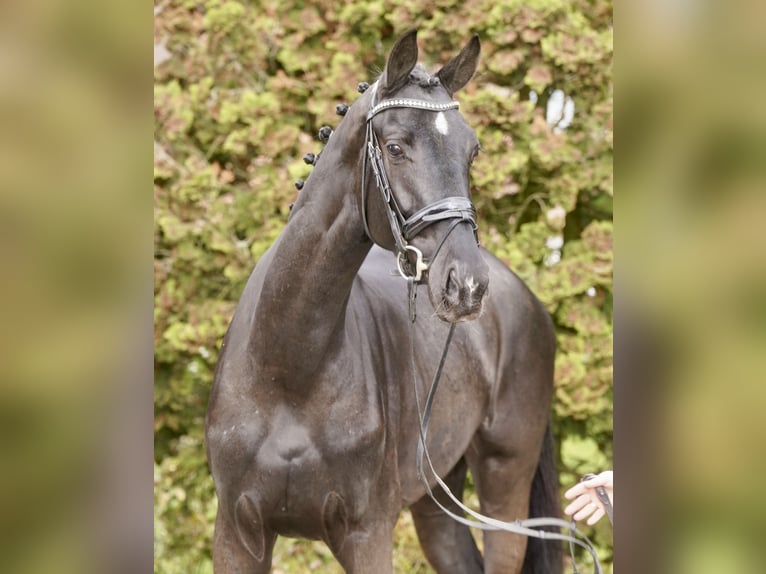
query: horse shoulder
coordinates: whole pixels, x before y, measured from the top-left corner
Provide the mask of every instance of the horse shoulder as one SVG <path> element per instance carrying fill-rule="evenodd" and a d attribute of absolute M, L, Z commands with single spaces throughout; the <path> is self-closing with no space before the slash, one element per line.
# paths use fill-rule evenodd
<path fill-rule="evenodd" d="M 488 252 L 484 251 L 485 257 L 490 267 L 491 294 L 488 298 L 489 307 L 486 311 L 495 315 L 501 328 L 508 332 L 506 338 L 511 344 L 517 344 L 525 340 L 533 340 L 537 343 L 541 343 L 549 347 L 555 344 L 555 335 L 552 321 L 548 312 L 543 304 L 521 278 L 496 257 Z"/>

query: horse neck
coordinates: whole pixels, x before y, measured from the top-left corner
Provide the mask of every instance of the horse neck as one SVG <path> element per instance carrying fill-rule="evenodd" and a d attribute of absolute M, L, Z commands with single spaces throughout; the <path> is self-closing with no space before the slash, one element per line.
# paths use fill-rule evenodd
<path fill-rule="evenodd" d="M 253 349 L 259 365 L 267 369 L 272 377 L 283 377 L 287 380 L 300 380 L 316 371 L 332 346 L 342 336 L 346 306 L 354 279 L 372 245 L 365 237 L 357 197 L 360 181 L 360 162 L 364 144 L 365 115 L 369 98 L 366 93 L 351 107 L 323 150 L 321 157 L 300 193 L 288 223 L 272 249 L 273 255 L 266 271 L 257 306 L 252 335 Z"/>

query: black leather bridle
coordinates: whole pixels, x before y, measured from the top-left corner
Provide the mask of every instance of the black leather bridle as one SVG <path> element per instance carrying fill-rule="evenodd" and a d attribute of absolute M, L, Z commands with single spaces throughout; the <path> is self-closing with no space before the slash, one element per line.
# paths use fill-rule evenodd
<path fill-rule="evenodd" d="M 361 210 L 365 233 L 374 242 L 369 227 L 367 217 L 367 167 L 368 161 L 375 176 L 377 187 L 381 193 L 397 252 L 397 263 L 400 274 L 405 278 L 419 282 L 437 255 L 449 235 L 460 222 L 467 222 L 471 225 L 478 242 L 475 208 L 468 198 L 456 196 L 448 197 L 430 204 L 408 217 L 404 215 L 392 190 L 383 164 L 380 146 L 372 124 L 373 117 L 383 111 L 393 108 L 411 108 L 437 112 L 457 109 L 460 104 L 456 101 L 437 103 L 424 100 L 405 98 L 397 98 L 375 103 L 378 83 L 374 83 L 371 89 L 370 108 L 366 117 L 365 151 L 362 164 Z M 425 260 L 421 251 L 409 243 L 412 238 L 434 223 L 449 219 L 455 220 L 441 239 L 429 260 Z M 410 252 L 416 257 L 414 265 L 410 259 Z"/>

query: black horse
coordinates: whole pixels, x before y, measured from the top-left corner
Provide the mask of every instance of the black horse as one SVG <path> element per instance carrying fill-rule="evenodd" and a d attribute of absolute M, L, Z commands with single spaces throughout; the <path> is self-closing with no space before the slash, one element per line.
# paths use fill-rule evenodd
<path fill-rule="evenodd" d="M 557 513 L 559 496 L 549 421 L 555 347 L 554 331 L 547 311 L 516 275 L 476 244 L 474 211 L 469 198 L 469 170 L 480 145 L 451 97 L 474 76 L 481 48 L 477 36 L 451 61 L 432 77 L 418 63 L 415 30 L 396 41 L 380 79 L 353 104 L 328 142 L 298 198 L 285 229 L 258 264 L 250 278 L 222 346 L 206 422 L 207 453 L 219 500 L 213 551 L 216 573 L 268 573 L 276 535 L 324 540 L 347 573 L 392 573 L 392 530 L 403 507 L 410 507 L 425 556 L 439 573 L 560 573 L 561 547 L 505 532 L 485 532 L 483 558 L 468 528 L 445 515 L 428 496 L 415 471 L 419 418 L 413 398 L 413 379 L 424 396 L 452 322 L 466 322 L 456 328 L 431 416 L 427 445 L 437 472 L 459 497 L 469 468 L 473 475 L 483 513 L 507 521 Z M 405 277 L 421 276 L 429 295 L 416 298 L 417 322 L 409 323 L 407 282 L 393 272 L 398 266 Z"/>

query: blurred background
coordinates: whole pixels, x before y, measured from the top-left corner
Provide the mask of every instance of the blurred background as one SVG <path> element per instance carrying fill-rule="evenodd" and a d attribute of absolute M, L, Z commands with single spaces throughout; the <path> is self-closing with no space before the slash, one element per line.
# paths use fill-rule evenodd
<path fill-rule="evenodd" d="M 217 347 L 247 273 L 284 223 L 295 180 L 309 173 L 300 157 L 322 147 L 314 137 L 320 125 L 336 125 L 335 104 L 354 101 L 356 82 L 374 79 L 397 35 L 417 25 L 423 63 L 436 68 L 478 31 L 485 49 L 478 75 L 460 96 L 463 111 L 486 148 L 474 170 L 474 197 L 480 212 L 482 241 L 528 281 L 555 316 L 560 342 L 555 415 L 563 488 L 587 471 L 616 466 L 619 501 L 614 535 L 605 523 L 591 531 L 603 560 L 623 572 L 760 573 L 766 552 L 760 541 L 765 507 L 763 495 L 766 375 L 766 231 L 766 146 L 764 6 L 756 2 L 647 2 L 627 7 L 587 1 L 469 2 L 265 3 L 213 2 L 155 3 L 30 0 L 0 7 L 0 246 L 3 268 L 0 332 L 2 439 L 0 484 L 1 570 L 11 572 L 210 572 L 209 541 L 215 504 L 199 432 Z M 286 572 L 334 571 L 322 546 L 288 541 L 278 549 Z M 396 572 L 428 572 L 404 514 L 397 531 Z M 612 180 L 612 84 L 617 86 L 618 143 Z M 616 77 L 612 77 L 612 20 L 616 29 Z M 620 198 L 612 218 L 614 180 Z"/>

